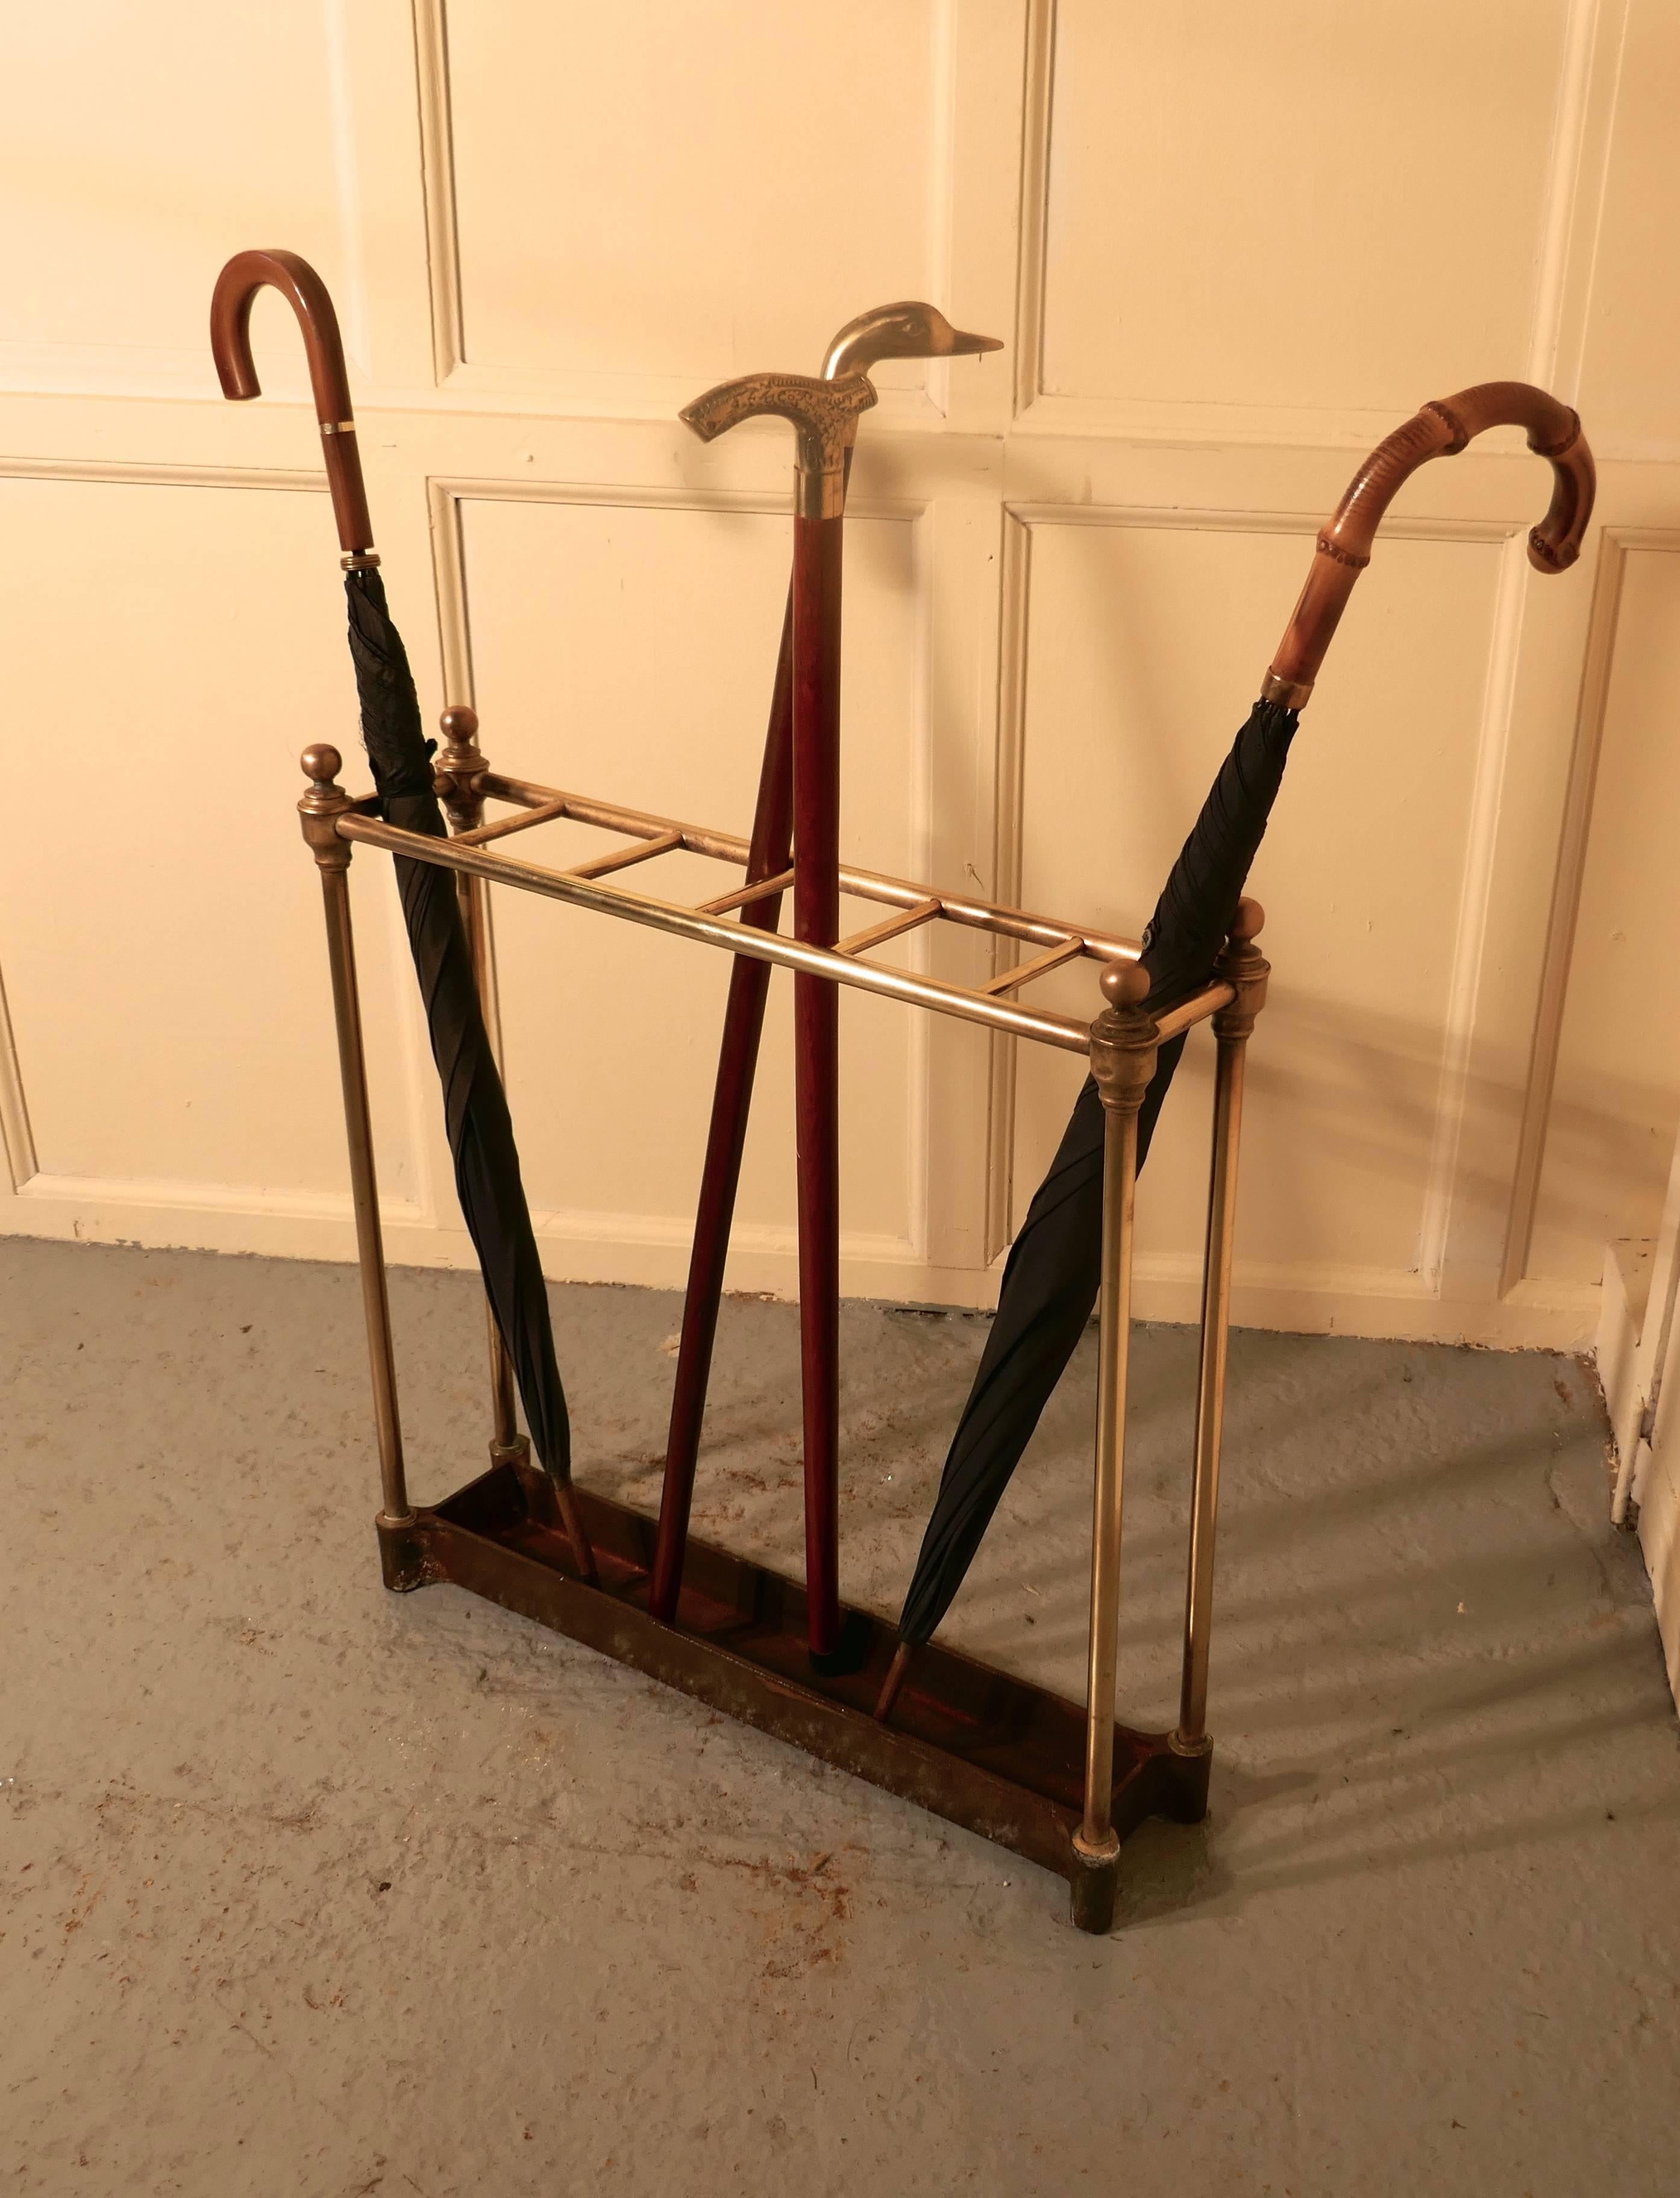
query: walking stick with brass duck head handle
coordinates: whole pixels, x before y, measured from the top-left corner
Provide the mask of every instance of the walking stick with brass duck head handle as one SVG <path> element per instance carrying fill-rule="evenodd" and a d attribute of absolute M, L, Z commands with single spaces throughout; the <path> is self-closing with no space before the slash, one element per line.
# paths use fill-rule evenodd
<path fill-rule="evenodd" d="M 253 249 L 237 253 L 223 268 L 213 291 L 211 310 L 211 347 L 223 394 L 232 401 L 251 400 L 262 393 L 248 339 L 250 314 L 256 295 L 264 287 L 275 287 L 293 307 L 303 336 L 332 502 L 346 569 L 377 565 L 356 435 L 341 340 L 331 297 L 317 272 L 299 255 L 282 249 Z"/>
<path fill-rule="evenodd" d="M 937 358 L 982 353 L 1003 348 L 1003 340 L 956 329 L 937 307 L 921 300 L 902 300 L 879 306 L 853 318 L 835 334 L 824 359 L 823 379 L 837 380 L 853 373 L 864 372 L 884 358 Z"/>

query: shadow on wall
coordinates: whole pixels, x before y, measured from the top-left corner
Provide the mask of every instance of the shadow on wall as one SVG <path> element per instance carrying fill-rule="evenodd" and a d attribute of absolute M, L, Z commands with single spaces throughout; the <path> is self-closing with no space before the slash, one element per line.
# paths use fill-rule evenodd
<path fill-rule="evenodd" d="M 1457 1195 L 1497 1211 L 1508 1202 L 1531 1067 L 1526 1052 L 1448 1084 L 1439 1031 L 1418 1020 L 1301 991 L 1289 982 L 1288 943 L 1262 936 L 1279 957 L 1270 999 L 1249 1050 L 1242 1186 L 1242 1252 L 1245 1259 L 1416 1265 L 1443 1115 L 1462 1123 L 1456 1155 Z M 1680 1115 L 1680 1090 L 1671 1079 L 1607 1067 L 1590 1079 L 1560 1078 L 1551 1108 L 1527 1272 L 1596 1284 L 1609 1240 L 1655 1233 Z M 1205 1141 L 1211 1101 L 1211 1046 L 1192 1041 L 1165 1112 L 1140 1201 L 1140 1247 L 1146 1253 L 1199 1251 L 1205 1198 Z M 1059 1139 L 1081 1073 L 1076 1062 L 1023 1048 L 1018 1061 L 1013 1198 L 1017 1224 Z M 1074 980 L 1053 998 L 1051 980 L 1034 997 L 1071 1013 L 1089 1012 L 1089 983 Z M 1368 1232 L 1364 1250 L 1349 1251 L 1351 1230 Z"/>

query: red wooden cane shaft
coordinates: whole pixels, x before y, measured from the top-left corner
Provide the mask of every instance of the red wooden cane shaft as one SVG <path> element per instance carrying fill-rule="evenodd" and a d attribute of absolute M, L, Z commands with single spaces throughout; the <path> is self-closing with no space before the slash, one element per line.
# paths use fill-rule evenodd
<path fill-rule="evenodd" d="M 832 1654 L 839 1646 L 838 1542 L 838 1264 L 839 1259 L 838 993 L 828 980 L 794 974 L 795 1096 L 809 1648 L 814 1654 Z M 793 683 L 794 930 L 798 939 L 827 947 L 837 942 L 839 925 L 839 751 L 842 519 L 796 519 L 793 579 Z"/>
<path fill-rule="evenodd" d="M 649 1599 L 652 1614 L 668 1624 L 674 1619 L 678 1601 L 706 1393 L 771 966 L 740 957 L 733 962 L 683 1311 Z M 747 873 L 748 883 L 785 871 L 790 854 L 793 801 L 792 590 L 782 634 Z M 745 905 L 740 920 L 773 931 L 780 920 L 780 893 Z"/>

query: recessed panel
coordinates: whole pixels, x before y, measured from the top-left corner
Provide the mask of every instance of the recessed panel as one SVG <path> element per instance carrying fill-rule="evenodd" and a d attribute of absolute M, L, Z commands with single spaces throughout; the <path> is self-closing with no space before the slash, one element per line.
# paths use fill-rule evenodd
<path fill-rule="evenodd" d="M 1680 1022 L 1672 1011 L 1670 973 L 1680 927 L 1680 869 L 1673 858 L 1672 827 L 1680 798 L 1680 555 L 1633 550 L 1626 560 L 1589 842 L 1528 1271 L 1596 1283 L 1609 1241 L 1657 1234 L 1680 1115 Z"/>
<path fill-rule="evenodd" d="M 1527 356 L 1566 9 L 1562 0 L 1211 0 L 1190 8 L 1135 0 L 1057 0 L 1045 227 L 1043 387 L 1050 394 L 1160 404 L 1405 410 L 1470 382 L 1522 373 Z"/>
<path fill-rule="evenodd" d="M 0 870 L 0 957 L 39 1167 L 44 1174 L 175 1181 L 228 1194 L 340 1190 L 347 1180 L 319 886 L 296 816 L 301 747 L 326 738 L 345 752 L 350 784 L 364 784 L 328 499 L 309 492 L 13 479 L 0 480 L 0 555 L 8 611 L 8 712 L 17 766 Z M 412 1086 L 396 1033 L 415 984 L 399 960 L 389 862 L 369 854 L 352 864 L 384 1191 L 416 1195 L 407 1152 Z"/>
<path fill-rule="evenodd" d="M 676 508 L 480 501 L 465 505 L 462 525 L 474 673 L 485 747 L 494 765 L 519 775 L 747 834 L 750 828 L 787 583 L 791 527 L 784 516 Z M 692 1217 L 730 964 L 723 953 L 502 890 L 495 901 L 511 1090 L 528 1186 L 538 1207 L 633 1215 L 686 1228 Z M 841 847 L 846 858 L 900 875 L 916 874 L 915 770 L 920 717 L 916 528 L 907 520 L 847 520 Z M 912 1142 L 921 1136 L 908 1010 L 842 995 L 843 1220 L 848 1231 L 909 1236 Z M 789 974 L 771 977 L 771 1007 L 739 1211 L 742 1223 L 791 1224 L 793 1215 Z M 625 872 L 635 889 L 688 903 L 734 891 L 741 870 L 681 853 Z M 559 866 L 616 845 L 614 836 L 570 824 L 538 827 L 505 843 L 508 851 Z M 861 929 L 870 911 L 847 900 L 841 922 Z"/>
<path fill-rule="evenodd" d="M 344 282 L 344 218 L 328 44 L 336 8 L 228 9 L 189 0 L 157 9 L 113 0 L 77 0 L 75 6 L 7 9 L 0 18 L 0 76 L 6 84 L 6 125 L 0 135 L 0 197 L 7 211 L 7 279 L 0 289 L 0 343 L 108 347 L 115 384 L 137 351 L 201 355 L 205 394 L 216 388 L 205 334 L 212 284 L 224 259 L 244 247 L 281 244 L 305 253 L 328 281 L 353 341 L 356 320 Z M 262 347 L 264 387 L 288 392 L 307 387 L 296 360 L 296 336 L 283 340 Z"/>
<path fill-rule="evenodd" d="M 1579 405 L 1592 433 L 1670 446 L 1680 437 L 1680 298 L 1667 275 L 1680 217 L 1680 165 L 1675 158 L 1674 118 L 1680 107 L 1680 13 L 1665 0 L 1636 0 L 1631 7 L 1608 160 L 1603 212 L 1596 239 Z"/>
<path fill-rule="evenodd" d="M 1300 729 L 1249 888 L 1268 911 L 1263 942 L 1277 973 L 1253 1044 L 1242 1169 L 1241 1257 L 1254 1261 L 1414 1267 L 1436 1119 L 1443 1035 L 1498 555 L 1495 544 L 1385 538 L 1350 608 Z M 1046 523 L 1032 529 L 1025 733 L 1022 891 L 1025 900 L 1136 937 L 1249 706 L 1307 568 L 1311 535 Z M 1150 1253 L 1199 1253 L 1205 1196 L 1210 1038 L 1193 1037 L 1148 1163 L 1138 1241 Z M 1021 1047 L 1014 1166 L 1017 1221 L 1048 1163 L 1079 1079 L 1079 1063 Z M 1101 1001 L 1090 968 L 1055 976 L 1029 995 L 1089 1016 Z"/>
<path fill-rule="evenodd" d="M 695 385 L 765 367 L 817 372 L 828 334 L 869 305 L 938 288 L 928 247 L 936 128 L 934 26 L 942 8 L 913 0 L 856 0 L 842 12 L 753 0 L 730 7 L 638 0 L 605 9 L 547 9 L 503 0 L 448 10 L 448 65 L 465 354 L 468 363 L 534 375 L 686 375 Z M 887 369 L 888 382 L 916 370 Z"/>

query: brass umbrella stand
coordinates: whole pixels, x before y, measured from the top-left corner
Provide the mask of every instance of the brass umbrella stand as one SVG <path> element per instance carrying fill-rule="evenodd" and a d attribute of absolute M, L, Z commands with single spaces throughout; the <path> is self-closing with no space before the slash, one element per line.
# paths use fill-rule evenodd
<path fill-rule="evenodd" d="M 875 400 L 867 376 L 846 363 L 828 378 L 762 375 L 709 392 L 684 416 L 703 433 L 766 410 L 792 419 L 800 438 L 791 661 L 771 735 L 793 750 L 793 867 L 768 859 L 788 829 L 767 794 L 753 839 L 492 770 L 470 709 L 446 711 L 434 782 L 455 831 L 441 840 L 385 821 L 378 798 L 345 791 L 339 752 L 322 742 L 305 749 L 301 827 L 321 872 L 375 1398 L 382 1503 L 375 1522 L 385 1584 L 397 1592 L 449 1580 L 550 1627 L 1067 1877 L 1075 1924 L 1101 1933 L 1113 1923 L 1122 1839 L 1148 1815 L 1195 1823 L 1206 1814 L 1211 1755 L 1206 1709 L 1244 1056 L 1268 984 L 1258 905 L 1242 901 L 1210 981 L 1161 1014 L 1151 1014 L 1139 943 L 1080 924 L 840 863 L 834 831 L 833 663 L 846 460 L 857 416 Z M 358 845 L 452 872 L 466 911 L 486 1026 L 499 1031 L 485 899 L 492 884 L 630 922 L 794 975 L 801 996 L 801 1122 L 812 1125 L 817 1160 L 801 1178 L 802 1276 L 817 1285 L 820 1320 L 802 1321 L 806 1393 L 808 1578 L 802 1583 L 685 1533 L 694 1442 L 733 1183 L 726 1151 L 743 1120 L 756 1028 L 719 1084 L 715 1243 L 696 1259 L 694 1429 L 673 1442 L 665 1524 L 578 1485 L 570 1490 L 595 1576 L 584 1578 L 572 1536 L 514 1457 L 513 1404 L 504 1358 L 491 1339 L 492 1466 L 435 1507 L 415 1507 L 405 1485 L 346 869 Z M 891 1621 L 840 1605 L 833 1570 L 830 1303 L 834 1266 L 831 1030 L 840 985 L 1087 1057 L 1103 1105 L 1101 1292 L 1087 1698 L 1083 1707 L 931 1640 L 907 1673 Z M 1171 1733 L 1142 1733 L 1114 1721 L 1137 1117 L 1160 1047 L 1206 1023 L 1217 1046 L 1180 1718 Z M 982 930 L 1031 949 L 1026 960 L 972 988 L 867 957 L 890 941 L 939 922 Z M 714 898 L 682 904 L 637 889 L 625 873 L 681 849 L 738 874 Z M 559 869 L 525 860 L 502 844 L 532 826 L 563 817 L 613 835 L 602 854 Z M 1347 590 L 1338 572 L 1297 612 L 1295 656 L 1275 672 L 1305 695 Z M 1049 971 L 1082 958 L 1099 965 L 1103 1005 L 1090 1022 L 1032 1005 L 1022 995 Z M 328 457 L 361 488 L 338 358 Z M 878 904 L 879 921 L 836 938 L 840 893 Z M 1569 555 L 1591 504 L 1590 469 L 1568 515 Z M 775 929 L 776 901 L 793 887 L 796 935 Z M 336 352 L 336 330 L 314 329 L 312 357 Z"/>
<path fill-rule="evenodd" d="M 840 864 L 842 889 L 893 913 L 828 947 L 744 924 L 736 911 L 762 888 L 745 884 L 698 904 L 663 900 L 620 882 L 625 870 L 681 848 L 747 872 L 750 843 L 725 832 L 499 773 L 457 739 L 439 760 L 456 786 L 466 765 L 475 794 L 513 811 L 440 842 L 388 824 L 338 783 L 342 758 L 324 744 L 304 751 L 303 831 L 323 870 L 334 986 L 334 1006 L 376 1380 L 392 1425 L 379 1534 L 386 1585 L 398 1591 L 448 1579 L 579 1640 L 1070 1878 L 1076 1923 L 1102 1932 L 1112 1923 L 1121 1838 L 1148 1814 L 1196 1822 L 1206 1811 L 1210 1750 L 1200 1726 L 1212 1606 L 1193 1590 L 1185 1655 L 1185 1701 L 1199 1706 L 1183 1730 L 1148 1736 L 1113 1722 L 1136 1111 L 1161 1043 L 1208 1021 L 1219 1038 L 1204 1321 L 1222 1397 L 1242 1052 L 1264 997 L 1267 967 L 1253 942 L 1260 912 L 1249 902 L 1214 982 L 1160 1019 L 1139 999 L 1138 944 L 1085 926 Z M 403 1479 L 346 866 L 358 845 L 435 864 L 466 878 L 509 887 L 1087 1056 L 1101 1084 L 1108 1124 L 1088 1706 L 1078 1706 L 935 1643 L 921 1649 L 889 1724 L 872 1713 L 897 1645 L 889 1621 L 840 1608 L 861 1648 L 856 1667 L 828 1675 L 812 1666 L 805 1585 L 700 1540 L 690 1538 L 674 1619 L 662 1621 L 649 1610 L 656 1521 L 575 1485 L 599 1579 L 582 1580 L 565 1532 L 532 1515 L 517 1474 L 501 1463 L 433 1509 L 412 1507 Z M 1038 953 L 976 990 L 863 958 L 881 936 L 949 921 L 1035 945 Z M 617 834 L 619 846 L 562 870 L 519 859 L 496 846 L 524 829 L 561 817 Z M 1050 968 L 1082 957 L 1102 964 L 1106 1005 L 1090 1025 L 1014 997 Z M 1208 1537 L 1218 1463 L 1218 1417 L 1205 1413 L 1198 1433 L 1194 1509 Z"/>

